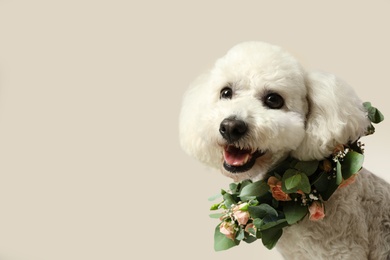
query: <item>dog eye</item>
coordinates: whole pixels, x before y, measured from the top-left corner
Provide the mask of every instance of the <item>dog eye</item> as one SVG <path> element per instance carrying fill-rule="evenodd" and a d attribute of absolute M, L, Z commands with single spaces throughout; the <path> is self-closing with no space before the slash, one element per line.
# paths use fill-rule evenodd
<path fill-rule="evenodd" d="M 280 95 L 275 93 L 271 93 L 266 96 L 264 101 L 265 105 L 272 109 L 280 109 L 284 104 L 284 100 Z"/>
<path fill-rule="evenodd" d="M 231 99 L 233 95 L 233 92 L 231 88 L 229 87 L 225 87 L 221 90 L 220 95 L 220 99 Z"/>

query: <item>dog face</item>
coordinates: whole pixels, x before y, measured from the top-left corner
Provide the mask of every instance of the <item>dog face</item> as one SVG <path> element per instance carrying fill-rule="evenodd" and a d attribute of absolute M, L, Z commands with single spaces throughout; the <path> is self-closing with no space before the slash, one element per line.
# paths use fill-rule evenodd
<path fill-rule="evenodd" d="M 355 140 L 363 134 L 369 123 L 361 102 L 351 88 L 342 83 L 333 76 L 319 73 L 306 73 L 296 59 L 279 47 L 259 42 L 246 42 L 233 47 L 225 56 L 218 60 L 212 70 L 195 81 L 184 97 L 179 126 L 181 143 L 184 150 L 206 164 L 221 169 L 222 173 L 236 181 L 247 179 L 257 180 L 263 178 L 265 173 L 286 157 L 290 155 L 302 160 L 321 159 L 329 155 L 338 143 L 343 144 L 351 140 Z"/>

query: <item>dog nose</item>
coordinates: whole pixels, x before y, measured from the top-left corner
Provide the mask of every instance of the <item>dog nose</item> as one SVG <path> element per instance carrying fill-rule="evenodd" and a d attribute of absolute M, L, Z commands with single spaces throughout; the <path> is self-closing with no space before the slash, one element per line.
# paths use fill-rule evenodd
<path fill-rule="evenodd" d="M 244 121 L 235 119 L 236 118 L 226 118 L 221 122 L 220 126 L 219 131 L 223 137 L 225 139 L 230 143 L 232 143 L 238 140 L 246 133 L 248 129 L 247 125 Z"/>

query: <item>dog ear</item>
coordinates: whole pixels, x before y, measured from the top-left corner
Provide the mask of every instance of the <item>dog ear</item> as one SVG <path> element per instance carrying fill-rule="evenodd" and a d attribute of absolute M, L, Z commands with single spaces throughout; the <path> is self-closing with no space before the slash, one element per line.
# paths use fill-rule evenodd
<path fill-rule="evenodd" d="M 184 95 L 179 120 L 179 132 L 180 144 L 182 148 L 186 153 L 204 163 L 217 168 L 220 164 L 220 160 L 217 159 L 222 157 L 221 156 L 220 152 L 209 145 L 211 143 L 216 143 L 212 134 L 215 130 L 213 127 L 214 122 L 212 113 L 213 109 L 210 108 L 211 104 L 215 102 L 215 98 L 210 77 L 210 73 L 205 73 L 197 78 L 190 86 Z"/>
<path fill-rule="evenodd" d="M 305 80 L 308 92 L 308 97 L 309 109 L 306 122 L 306 135 L 301 145 L 291 155 L 301 160 L 320 160 L 330 155 L 338 144 L 345 144 L 351 141 L 354 141 L 365 134 L 370 122 L 367 116 L 367 113 L 363 106 L 363 102 L 358 97 L 354 90 L 347 84 L 334 76 L 334 75 L 316 72 L 307 73 Z"/>

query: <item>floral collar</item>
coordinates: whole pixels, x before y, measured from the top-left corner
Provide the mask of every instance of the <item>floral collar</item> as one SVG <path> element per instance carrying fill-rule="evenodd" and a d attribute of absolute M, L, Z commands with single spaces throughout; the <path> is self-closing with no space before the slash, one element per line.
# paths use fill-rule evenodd
<path fill-rule="evenodd" d="M 362 167 L 364 158 L 364 145 L 358 140 L 351 143 L 337 146 L 331 156 L 320 161 L 302 161 L 292 158 L 288 158 L 268 173 L 267 179 L 254 182 L 247 180 L 237 183 L 230 183 L 228 191 L 222 189 L 220 194 L 208 200 L 212 200 L 222 196 L 223 200 L 219 203 L 212 205 L 211 210 L 222 210 L 222 212 L 209 215 L 213 218 L 218 218 L 222 221 L 216 227 L 214 237 L 214 250 L 221 251 L 239 245 L 241 241 L 251 243 L 260 238 L 264 246 L 269 249 L 273 249 L 283 232 L 283 228 L 298 222 L 308 215 L 310 220 L 315 221 L 322 220 L 325 216 L 324 201 L 328 200 L 337 189 L 342 188 L 354 182 L 355 178 Z M 380 123 L 384 118 L 380 112 L 367 101 L 364 105 L 368 112 L 368 116 L 372 123 Z M 367 135 L 374 133 L 375 129 L 372 124 L 367 130 Z"/>

